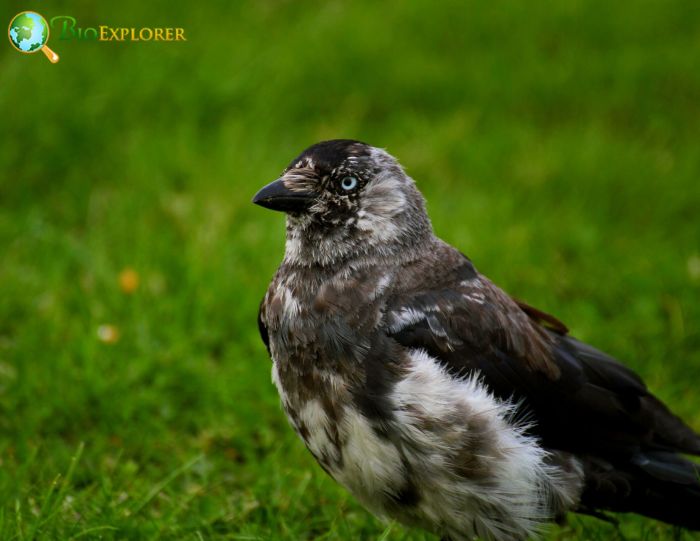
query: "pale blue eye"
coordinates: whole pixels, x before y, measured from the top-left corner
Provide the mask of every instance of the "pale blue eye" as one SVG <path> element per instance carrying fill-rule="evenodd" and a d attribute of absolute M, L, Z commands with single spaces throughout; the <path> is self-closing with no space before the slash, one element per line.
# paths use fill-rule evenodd
<path fill-rule="evenodd" d="M 344 190 L 348 191 L 352 190 L 357 186 L 358 182 L 357 178 L 352 176 L 347 176 L 343 178 L 341 182 L 341 186 Z"/>

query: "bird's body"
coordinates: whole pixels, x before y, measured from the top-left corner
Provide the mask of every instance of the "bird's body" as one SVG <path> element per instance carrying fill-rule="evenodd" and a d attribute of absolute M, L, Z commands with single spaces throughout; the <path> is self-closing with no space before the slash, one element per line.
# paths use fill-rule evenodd
<path fill-rule="evenodd" d="M 307 150 L 286 169 L 283 178 L 259 193 L 256 203 L 288 212 L 286 255 L 261 305 L 260 330 L 273 359 L 273 379 L 290 422 L 320 465 L 373 513 L 432 531 L 454 541 L 471 539 L 518 540 L 537 532 L 539 525 L 571 511 L 594 512 L 599 509 L 637 512 L 689 527 L 699 528 L 700 485 L 695 467 L 677 453 L 700 453 L 700 438 L 652 396 L 636 375 L 604 354 L 568 336 L 565 327 L 555 319 L 508 296 L 477 271 L 467 257 L 434 236 L 419 191 L 387 153 L 357 142 L 340 140 L 322 143 Z"/>

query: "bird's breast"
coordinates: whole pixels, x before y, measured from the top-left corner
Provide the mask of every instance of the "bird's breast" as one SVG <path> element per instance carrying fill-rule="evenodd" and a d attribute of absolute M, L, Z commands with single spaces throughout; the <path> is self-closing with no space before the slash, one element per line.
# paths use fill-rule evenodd
<path fill-rule="evenodd" d="M 363 384 L 349 376 L 317 367 L 307 372 L 285 361 L 273 363 L 273 379 L 291 424 L 322 467 L 374 513 L 441 532 L 464 532 L 465 522 L 473 526 L 472 534 L 505 539 L 504 529 L 528 533 L 551 514 L 545 495 L 572 502 L 576 498 L 577 480 L 567 481 L 547 463 L 547 453 L 513 421 L 514 407 L 493 397 L 476 376 L 466 379 L 453 377 L 425 352 L 409 349 L 398 378 L 387 388 L 384 397 L 375 396 L 377 409 L 381 401 L 382 417 L 370 416 L 358 401 Z"/>
<path fill-rule="evenodd" d="M 315 458 L 327 473 L 348 489 L 369 509 L 377 514 L 386 515 L 387 496 L 400 494 L 410 481 L 400 452 L 395 443 L 380 434 L 376 427 L 354 404 L 354 393 L 351 382 L 343 376 L 317 370 L 302 374 L 283 363 L 274 362 L 272 376 L 280 395 L 283 407 L 292 426 Z"/>

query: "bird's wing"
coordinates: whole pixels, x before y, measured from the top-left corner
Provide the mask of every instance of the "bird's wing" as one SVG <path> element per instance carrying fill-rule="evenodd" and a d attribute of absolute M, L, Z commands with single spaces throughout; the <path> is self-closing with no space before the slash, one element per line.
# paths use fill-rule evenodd
<path fill-rule="evenodd" d="M 262 314 L 264 301 L 264 297 L 260 304 L 258 312 L 258 319 L 257 317 L 258 324 L 258 328 L 260 336 L 270 356 L 271 354 L 269 343 L 269 334 L 266 326 L 263 319 Z"/>
<path fill-rule="evenodd" d="M 565 326 L 552 317 L 523 303 L 517 303 L 484 277 L 476 273 L 468 259 L 452 259 L 451 268 L 430 273 L 412 273 L 413 283 L 404 283 L 400 294 L 395 294 L 387 306 L 386 332 L 404 347 L 424 349 L 457 377 L 477 371 L 494 394 L 503 399 L 517 401 L 535 422 L 532 430 L 548 447 L 579 453 L 590 453 L 597 456 L 630 455 L 640 448 L 663 449 L 700 454 L 700 438 L 648 391 L 640 378 L 633 372 L 606 354 L 567 335 Z"/>

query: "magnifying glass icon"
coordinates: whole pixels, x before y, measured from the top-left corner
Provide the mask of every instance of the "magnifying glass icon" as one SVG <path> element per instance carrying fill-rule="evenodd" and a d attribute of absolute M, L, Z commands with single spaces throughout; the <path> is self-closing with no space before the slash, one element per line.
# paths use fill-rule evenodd
<path fill-rule="evenodd" d="M 11 43 L 15 49 L 22 53 L 31 54 L 41 50 L 52 63 L 59 62 L 59 56 L 46 45 L 49 39 L 50 31 L 47 21 L 38 13 L 31 11 L 25 11 L 16 15 L 11 21 L 8 30 L 8 36 Z"/>

